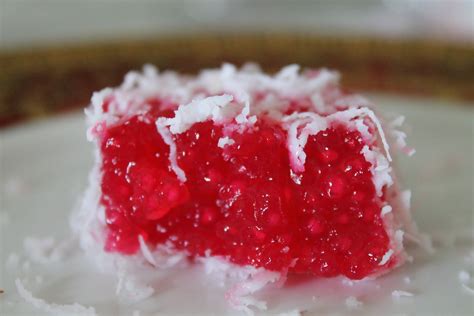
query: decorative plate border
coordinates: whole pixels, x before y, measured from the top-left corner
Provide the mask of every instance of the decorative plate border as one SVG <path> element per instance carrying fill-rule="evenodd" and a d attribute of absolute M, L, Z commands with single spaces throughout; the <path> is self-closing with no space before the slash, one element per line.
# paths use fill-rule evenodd
<path fill-rule="evenodd" d="M 344 85 L 350 89 L 391 92 L 416 95 L 423 95 L 474 101 L 474 47 L 472 43 L 465 44 L 415 40 L 402 40 L 344 37 L 324 37 L 311 34 L 266 34 L 186 35 L 162 37 L 154 39 L 127 41 L 12 51 L 0 51 L 0 126 L 23 119 L 55 113 L 86 105 L 92 92 L 101 88 L 118 84 L 129 69 L 139 69 L 144 63 L 151 63 L 162 69 L 174 69 L 185 72 L 195 72 L 202 68 L 219 66 L 224 61 L 239 64 L 249 61 L 258 62 L 265 70 L 273 71 L 288 63 L 297 63 L 305 67 L 328 67 L 342 71 Z"/>

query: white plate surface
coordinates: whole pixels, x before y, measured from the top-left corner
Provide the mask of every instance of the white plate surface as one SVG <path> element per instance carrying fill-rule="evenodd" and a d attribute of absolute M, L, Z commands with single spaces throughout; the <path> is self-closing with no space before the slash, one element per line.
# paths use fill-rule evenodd
<path fill-rule="evenodd" d="M 76 302 L 94 307 L 99 315 L 132 315 L 134 311 L 140 311 L 140 315 L 238 314 L 227 307 L 223 299 L 223 293 L 211 279 L 205 276 L 201 265 L 174 269 L 154 275 L 149 281 L 156 289 L 155 294 L 145 301 L 131 305 L 122 304 L 115 296 L 116 280 L 114 276 L 99 273 L 80 251 L 74 251 L 65 259 L 47 265 L 28 263 L 23 247 L 24 237 L 55 237 L 57 241 L 69 236 L 68 216 L 86 185 L 87 175 L 92 163 L 92 148 L 86 141 L 82 113 L 74 113 L 1 131 L 1 161 L 0 264 L 1 268 L 0 288 L 6 291 L 0 295 L 0 315 L 40 315 L 44 314 L 22 300 L 16 290 L 14 280 L 19 277 L 24 280 L 35 295 L 47 301 L 64 304 Z M 343 284 L 340 279 L 314 280 L 291 278 L 283 289 L 270 289 L 260 294 L 268 303 L 268 315 L 296 310 L 305 311 L 304 315 L 332 314 L 383 315 L 474 315 L 474 296 L 460 284 L 459 271 L 465 271 L 474 275 L 473 212 L 473 124 L 474 118 L 472 107 L 433 100 L 377 95 L 372 97 L 383 111 L 405 114 L 409 128 L 409 143 L 416 148 L 417 154 L 413 158 L 400 157 L 401 173 L 406 187 L 412 189 L 414 215 L 421 229 L 434 236 L 437 252 L 431 256 L 411 246 L 414 262 L 374 281 L 364 281 L 352 285 Z M 354 310 L 343 304 L 348 296 L 356 297 L 364 304 Z M 414 297 L 391 298 L 392 290 L 402 290 L 412 292 Z M 5 264 L 13 252 L 21 258 L 17 266 Z M 473 286 L 473 282 L 468 280 L 467 284 Z M 408 276 L 412 282 L 406 282 Z"/>

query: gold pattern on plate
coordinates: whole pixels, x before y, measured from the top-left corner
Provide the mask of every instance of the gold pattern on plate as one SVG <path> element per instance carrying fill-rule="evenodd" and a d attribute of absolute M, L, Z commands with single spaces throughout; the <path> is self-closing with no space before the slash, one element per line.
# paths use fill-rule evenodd
<path fill-rule="evenodd" d="M 415 40 L 398 40 L 344 37 L 324 37 L 311 34 L 265 34 L 185 35 L 145 40 L 138 40 L 14 51 L 0 51 L 0 125 L 31 117 L 41 116 L 87 105 L 92 92 L 105 87 L 119 84 L 124 74 L 131 69 L 140 69 L 144 63 L 154 64 L 160 69 L 171 69 L 191 73 L 207 67 L 216 67 L 226 61 L 240 65 L 249 61 L 258 62 L 266 71 L 274 71 L 286 64 L 297 63 L 305 67 L 328 67 L 342 71 L 344 87 L 355 90 L 392 92 L 404 94 L 424 95 L 474 101 L 474 45 Z"/>

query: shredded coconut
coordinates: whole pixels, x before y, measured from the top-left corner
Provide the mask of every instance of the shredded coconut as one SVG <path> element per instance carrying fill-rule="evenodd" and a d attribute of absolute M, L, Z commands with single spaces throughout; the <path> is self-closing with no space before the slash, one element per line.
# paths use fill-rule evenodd
<path fill-rule="evenodd" d="M 403 297 L 412 297 L 415 295 L 412 293 L 407 291 L 399 290 L 396 290 L 392 291 L 392 297 L 397 299 Z"/>
<path fill-rule="evenodd" d="M 406 284 L 410 284 L 411 282 L 411 278 L 407 276 L 406 277 L 405 276 L 403 280 Z"/>
<path fill-rule="evenodd" d="M 254 307 L 260 310 L 267 310 L 266 301 L 261 301 L 250 295 L 264 288 L 268 284 L 276 282 L 281 278 L 281 273 L 269 271 L 262 269 L 255 269 L 256 273 L 252 274 L 249 279 L 239 283 L 234 286 L 226 293 L 226 297 L 230 305 L 237 310 L 243 311 L 249 315 L 253 315 L 255 313 L 249 307 Z"/>
<path fill-rule="evenodd" d="M 223 257 L 215 256 L 211 256 L 210 251 L 206 251 L 206 256 L 198 259 L 199 262 L 203 263 L 206 273 L 212 275 L 223 288 L 227 281 L 235 284 L 226 292 L 226 298 L 230 305 L 235 309 L 244 312 L 249 315 L 255 314 L 250 307 L 254 307 L 260 310 L 266 310 L 266 302 L 258 300 L 251 295 L 263 289 L 267 285 L 271 283 L 275 283 L 284 278 L 281 273 L 269 271 L 261 268 L 257 268 L 250 266 L 239 266 L 231 263 Z"/>
<path fill-rule="evenodd" d="M 351 296 L 347 298 L 346 297 L 345 304 L 346 306 L 351 309 L 355 309 L 360 307 L 364 304 L 356 298 L 357 297 Z"/>
<path fill-rule="evenodd" d="M 401 115 L 402 116 L 399 116 L 390 122 L 389 126 L 393 128 L 397 127 L 401 127 L 405 121 L 405 116 Z"/>
<path fill-rule="evenodd" d="M 240 98 L 244 100 L 245 104 L 239 115 L 239 106 L 232 102 L 234 99 L 233 95 L 225 94 L 218 96 L 212 96 L 201 99 L 195 100 L 187 104 L 181 105 L 174 112 L 175 116 L 172 118 L 167 118 L 161 117 L 157 119 L 156 124 L 158 130 L 166 144 L 170 147 L 170 156 L 169 156 L 171 167 L 178 177 L 183 182 L 187 181 L 183 170 L 177 165 L 176 151 L 176 147 L 171 134 L 180 134 L 188 130 L 193 124 L 210 120 L 219 123 L 228 122 L 235 117 L 236 122 L 240 124 L 247 123 L 255 123 L 256 117 L 248 118 L 250 103 L 248 95 L 241 93 Z M 231 144 L 229 139 L 226 143 L 222 143 L 220 139 L 218 146 L 221 147 L 227 144 Z"/>
<path fill-rule="evenodd" d="M 211 275 L 215 278 L 218 284 L 223 288 L 228 277 L 229 278 L 234 278 L 238 274 L 242 274 L 241 278 L 246 278 L 251 273 L 246 271 L 235 270 L 229 262 L 223 258 L 218 256 L 210 256 L 210 251 L 206 251 L 206 257 L 201 258 L 197 259 L 204 265 L 204 267 L 206 274 Z"/>
<path fill-rule="evenodd" d="M 318 93 L 311 95 L 311 101 L 313 105 L 314 109 L 317 113 L 322 113 L 326 112 L 326 105 L 324 100 L 319 93 Z"/>
<path fill-rule="evenodd" d="M 404 132 L 398 129 L 402 126 L 405 120 L 405 116 L 400 116 L 392 120 L 388 125 L 389 129 L 390 128 L 389 132 L 390 136 L 394 139 L 394 143 L 397 149 L 409 156 L 415 155 L 416 151 L 415 149 L 408 146 L 406 140 L 407 134 Z"/>
<path fill-rule="evenodd" d="M 139 235 L 138 238 L 140 249 L 144 257 L 149 263 L 155 267 L 157 266 L 157 264 L 152 254 L 145 241 L 144 240 L 142 235 Z"/>
<path fill-rule="evenodd" d="M 196 123 L 206 121 L 210 119 L 216 122 L 224 122 L 236 116 L 235 107 L 232 107 L 231 101 L 233 100 L 233 96 L 225 94 L 220 96 L 213 96 L 205 98 L 201 100 L 195 100 L 188 104 L 179 106 L 175 112 L 175 116 L 172 118 L 164 118 L 164 125 L 169 127 L 171 134 L 179 134 L 184 132 Z"/>
<path fill-rule="evenodd" d="M 282 119 L 284 126 L 288 133 L 288 147 L 293 168 L 299 172 L 304 171 L 304 166 L 306 158 L 304 148 L 310 135 L 314 135 L 328 128 L 329 123 L 341 121 L 348 123 L 357 118 L 366 116 L 370 118 L 375 125 L 382 141 L 388 161 L 392 161 L 389 150 L 389 146 L 380 122 L 372 111 L 367 108 L 350 108 L 350 109 L 332 114 L 324 117 L 312 112 L 305 112 L 295 113 L 286 116 Z M 370 137 L 367 126 L 360 120 L 355 120 L 355 125 L 363 136 Z"/>
<path fill-rule="evenodd" d="M 367 117 L 374 123 L 381 140 L 388 161 L 392 161 L 390 153 L 390 147 L 389 145 L 380 121 L 372 110 L 367 107 L 361 107 L 359 108 L 353 107 L 347 110 L 334 113 L 327 117 L 331 120 L 348 122 L 356 118 L 361 117 Z M 359 123 L 358 128 L 362 135 L 369 136 L 368 134 L 366 124 L 362 125 L 362 121 L 358 121 Z"/>
<path fill-rule="evenodd" d="M 157 129 L 162 137 L 164 142 L 169 146 L 170 150 L 169 158 L 170 162 L 171 168 L 175 173 L 178 178 L 181 182 L 186 182 L 186 176 L 183 170 L 179 166 L 177 162 L 177 150 L 176 145 L 169 130 L 166 126 L 167 123 L 165 118 L 159 118 L 156 122 Z"/>
<path fill-rule="evenodd" d="M 34 297 L 32 293 L 26 289 L 20 279 L 16 279 L 15 282 L 17 290 L 19 294 L 24 300 L 32 305 L 36 308 L 44 312 L 45 312 L 57 315 L 86 315 L 90 316 L 97 315 L 93 307 L 86 307 L 76 303 L 69 305 L 60 305 L 52 303 L 49 303 L 42 299 Z"/>
<path fill-rule="evenodd" d="M 395 233 L 395 240 L 397 243 L 399 247 L 401 247 L 403 242 L 404 235 L 404 231 L 400 230 L 397 230 Z"/>
<path fill-rule="evenodd" d="M 151 254 L 153 258 L 153 262 L 155 262 L 155 267 L 165 269 L 175 266 L 179 263 L 184 261 L 187 256 L 186 252 L 182 251 L 178 251 L 169 243 L 164 243 L 166 244 L 161 244 L 157 246 Z"/>
<path fill-rule="evenodd" d="M 218 143 L 218 147 L 223 148 L 227 145 L 231 145 L 235 143 L 236 142 L 232 139 L 226 136 L 227 137 L 223 137 L 219 138 Z"/>
<path fill-rule="evenodd" d="M 381 211 L 381 215 L 382 217 L 387 214 L 391 212 L 392 211 L 392 207 L 389 205 L 384 205 L 386 206 L 382 207 Z"/>
<path fill-rule="evenodd" d="M 366 160 L 366 161 L 370 162 L 373 167 L 371 171 L 377 196 L 382 196 L 384 187 L 389 187 L 393 184 L 393 180 L 391 174 L 390 174 L 392 170 L 389 166 L 389 161 L 376 149 L 371 149 L 366 145 L 362 148 L 361 152 Z"/>
<path fill-rule="evenodd" d="M 294 113 L 283 118 L 284 126 L 288 133 L 287 140 L 287 144 L 290 155 L 290 160 L 292 164 L 292 169 L 297 172 L 303 172 L 306 159 L 306 155 L 304 148 L 310 135 L 315 135 L 319 132 L 324 130 L 328 127 L 326 119 L 314 113 L 308 112 L 301 113 Z"/>
<path fill-rule="evenodd" d="M 395 252 L 391 249 L 389 249 L 384 255 L 379 263 L 380 266 L 386 264 L 390 259 L 394 253 Z"/>
<path fill-rule="evenodd" d="M 408 209 L 410 208 L 411 200 L 411 195 L 412 195 L 410 190 L 405 190 L 401 192 L 401 199 L 404 208 Z"/>
<path fill-rule="evenodd" d="M 155 292 L 153 288 L 138 281 L 135 276 L 127 271 L 125 263 L 120 260 L 117 264 L 117 274 L 118 280 L 116 289 L 116 293 L 124 302 L 132 304 L 144 300 L 149 297 Z"/>

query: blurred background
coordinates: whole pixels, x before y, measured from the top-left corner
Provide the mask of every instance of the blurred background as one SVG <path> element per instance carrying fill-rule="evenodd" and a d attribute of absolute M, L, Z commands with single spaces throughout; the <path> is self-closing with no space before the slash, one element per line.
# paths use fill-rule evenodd
<path fill-rule="evenodd" d="M 140 68 L 144 63 L 153 63 L 161 69 L 174 69 L 191 73 L 203 67 L 218 66 L 224 61 L 239 64 L 255 60 L 270 72 L 288 63 L 297 63 L 309 67 L 325 66 L 339 69 L 343 74 L 343 83 L 347 88 L 368 91 L 382 91 L 413 95 L 424 95 L 468 101 L 474 100 L 474 0 L 214 0 L 0 0 L 0 128 L 21 121 L 86 106 L 92 92 L 106 86 L 117 85 L 127 70 Z"/>

